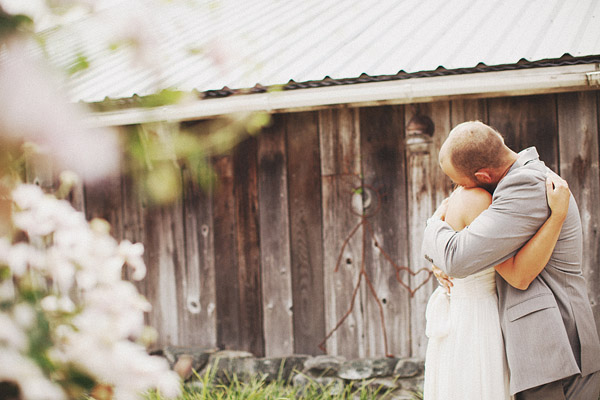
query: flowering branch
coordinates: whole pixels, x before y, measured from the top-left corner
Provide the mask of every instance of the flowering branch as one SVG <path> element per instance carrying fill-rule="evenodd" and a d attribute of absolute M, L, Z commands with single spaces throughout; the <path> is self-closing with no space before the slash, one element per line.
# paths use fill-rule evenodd
<path fill-rule="evenodd" d="M 150 388 L 157 388 L 164 397 L 177 397 L 180 391 L 179 377 L 163 358 L 148 355 L 144 345 L 155 335 L 144 323 L 144 312 L 150 311 L 150 305 L 133 284 L 121 278 L 124 265 L 131 269 L 133 279 L 142 279 L 146 272 L 143 257 L 143 245 L 126 241 L 119 243 L 109 234 L 110 227 L 106 221 L 97 219 L 87 222 L 83 214 L 74 210 L 68 202 L 45 194 L 36 185 L 20 185 L 12 193 L 13 207 L 12 220 L 15 229 L 11 237 L 0 238 L 0 326 L 0 380 L 16 384 L 23 399 L 59 399 L 80 397 L 101 387 L 109 388 L 116 399 L 133 399 Z"/>

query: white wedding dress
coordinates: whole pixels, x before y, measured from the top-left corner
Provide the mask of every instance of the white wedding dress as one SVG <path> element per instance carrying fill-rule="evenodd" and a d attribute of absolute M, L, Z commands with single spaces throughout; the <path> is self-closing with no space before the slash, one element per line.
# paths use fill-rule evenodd
<path fill-rule="evenodd" d="M 424 400 L 510 400 L 508 373 L 503 340 L 499 319 L 494 269 L 491 268 L 462 279 L 454 279 L 450 297 L 446 294 L 446 290 L 440 287 L 435 290 L 428 303 L 426 313 L 427 324 L 426 331 L 429 341 L 426 354 L 425 369 Z"/>

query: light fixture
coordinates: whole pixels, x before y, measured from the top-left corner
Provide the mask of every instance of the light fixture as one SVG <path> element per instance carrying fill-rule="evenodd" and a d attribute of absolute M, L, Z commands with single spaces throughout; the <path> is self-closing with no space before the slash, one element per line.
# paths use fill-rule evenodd
<path fill-rule="evenodd" d="M 406 126 L 405 145 L 407 151 L 414 154 L 429 153 L 430 144 L 432 143 L 432 138 L 434 131 L 434 122 L 428 117 L 417 113 L 411 118 Z"/>

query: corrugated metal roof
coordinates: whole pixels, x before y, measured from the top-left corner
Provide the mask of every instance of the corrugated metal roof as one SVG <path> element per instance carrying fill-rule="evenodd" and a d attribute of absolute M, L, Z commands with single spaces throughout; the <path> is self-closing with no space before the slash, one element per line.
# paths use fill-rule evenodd
<path fill-rule="evenodd" d="M 600 0 L 381 0 L 375 1 L 343 0 L 213 0 L 209 2 L 180 1 L 160 2 L 140 11 L 144 18 L 133 20 L 130 29 L 143 29 L 134 24 L 150 24 L 153 36 L 144 38 L 143 46 L 151 49 L 149 63 L 142 63 L 132 46 L 121 46 L 111 51 L 100 38 L 110 34 L 116 25 L 115 18 L 128 18 L 126 13 L 120 15 L 108 10 L 71 25 L 46 33 L 46 50 L 52 62 L 65 68 L 77 54 L 84 55 L 91 66 L 73 74 L 68 83 L 72 99 L 93 102 L 109 98 L 126 98 L 151 94 L 165 88 L 204 92 L 226 88 L 236 89 L 286 84 L 290 81 L 301 82 L 384 76 L 435 70 L 440 67 L 450 70 L 468 69 L 484 64 L 488 66 L 514 64 L 524 59 L 531 62 L 559 58 L 566 54 L 576 57 L 600 55 Z"/>

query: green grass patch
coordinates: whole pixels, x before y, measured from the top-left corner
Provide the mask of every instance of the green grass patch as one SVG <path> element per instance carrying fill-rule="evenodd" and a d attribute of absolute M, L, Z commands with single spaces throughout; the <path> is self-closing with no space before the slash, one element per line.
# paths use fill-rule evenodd
<path fill-rule="evenodd" d="M 373 388 L 372 381 L 356 382 L 342 385 L 340 381 L 336 381 L 326 384 L 321 384 L 317 380 L 309 378 L 308 384 L 302 387 L 294 387 L 291 383 L 280 379 L 276 381 L 269 382 L 264 379 L 256 378 L 242 382 L 236 375 L 228 377 L 226 382 L 215 381 L 215 372 L 209 370 L 202 375 L 196 374 L 196 381 L 184 385 L 182 395 L 178 400 L 285 400 L 297 399 L 316 400 L 346 400 L 393 399 L 392 390 L 383 387 Z M 146 395 L 146 400 L 165 400 L 158 392 L 151 392 Z M 413 393 L 413 400 L 422 399 L 422 393 Z"/>

